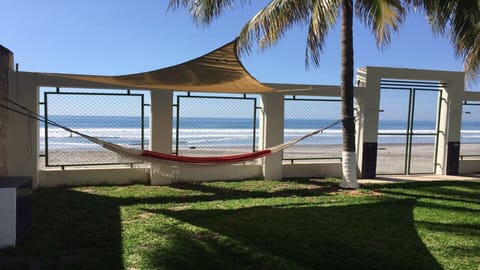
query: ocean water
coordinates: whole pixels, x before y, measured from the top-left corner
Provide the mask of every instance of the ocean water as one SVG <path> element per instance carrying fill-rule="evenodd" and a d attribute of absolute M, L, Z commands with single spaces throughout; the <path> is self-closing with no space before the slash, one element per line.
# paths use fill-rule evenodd
<path fill-rule="evenodd" d="M 253 130 L 254 123 L 256 128 L 255 138 L 258 142 L 258 120 L 255 124 L 252 119 L 240 118 L 233 119 L 227 118 L 209 118 L 186 117 L 179 119 L 179 147 L 225 146 L 252 146 Z M 79 132 L 114 143 L 139 148 L 141 144 L 141 117 L 91 116 L 63 116 L 50 116 L 49 119 Z M 57 127 L 48 125 L 48 149 L 91 149 L 95 145 L 76 135 Z M 285 119 L 284 140 L 288 141 L 330 124 L 336 120 L 296 119 Z M 408 123 L 398 120 L 380 121 L 379 132 L 391 135 L 381 135 L 379 139 L 380 143 L 405 143 L 405 134 Z M 329 145 L 342 143 L 340 124 L 325 131 L 321 134 L 305 140 L 300 144 L 322 144 Z M 462 124 L 461 143 L 480 143 L 480 121 L 464 121 Z M 435 121 L 414 121 L 413 132 L 417 134 L 426 134 L 435 132 Z M 420 135 L 414 137 L 414 143 L 434 143 L 435 135 Z M 43 123 L 40 123 L 40 149 L 45 150 L 45 128 Z M 147 117 L 144 122 L 145 130 L 145 146 L 149 141 L 149 121 Z M 177 120 L 173 118 L 173 144 L 175 144 Z"/>

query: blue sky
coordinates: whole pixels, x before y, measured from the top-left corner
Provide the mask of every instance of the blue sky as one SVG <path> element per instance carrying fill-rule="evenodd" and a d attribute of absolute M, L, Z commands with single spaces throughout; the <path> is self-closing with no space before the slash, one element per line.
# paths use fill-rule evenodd
<path fill-rule="evenodd" d="M 207 27 L 197 27 L 184 9 L 167 11 L 168 0 L 148 0 L 136 1 L 128 0 L 106 1 L 91 0 L 77 1 L 51 0 L 46 1 L 28 0 L 2 0 L 0 43 L 14 52 L 16 61 L 21 66 L 19 70 L 49 72 L 116 75 L 141 72 L 177 64 L 208 52 L 234 39 L 244 23 L 269 1 L 263 0 L 255 0 L 252 5 L 246 5 L 227 12 Z M 386 66 L 461 71 L 463 67 L 462 61 L 455 58 L 453 50 L 447 38 L 434 36 L 422 14 L 411 14 L 392 41 L 392 45 L 382 51 L 378 50 L 370 31 L 360 24 L 355 23 L 355 66 Z M 329 34 L 319 68 L 306 70 L 304 64 L 305 38 L 305 27 L 294 27 L 275 47 L 260 53 L 255 52 L 242 58 L 243 62 L 252 75 L 262 82 L 273 82 L 319 84 L 339 84 L 340 76 L 339 28 L 337 25 Z"/>

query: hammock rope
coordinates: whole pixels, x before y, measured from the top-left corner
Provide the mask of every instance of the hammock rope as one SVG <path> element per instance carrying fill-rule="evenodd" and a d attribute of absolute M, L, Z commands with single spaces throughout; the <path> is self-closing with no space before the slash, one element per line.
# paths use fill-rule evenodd
<path fill-rule="evenodd" d="M 14 112 L 32 119 L 57 127 L 86 139 L 91 142 L 123 156 L 149 162 L 186 163 L 202 165 L 235 163 L 252 160 L 268 156 L 283 150 L 299 142 L 315 135 L 323 133 L 324 131 L 337 125 L 343 120 L 336 120 L 328 125 L 300 137 L 284 143 L 273 146 L 263 150 L 234 155 L 201 157 L 195 156 L 186 156 L 162 153 L 148 150 L 142 150 L 126 147 L 108 142 L 88 135 L 72 129 L 66 126 L 62 125 L 32 111 L 26 107 L 9 99 L 5 98 L 6 104 L 0 102 L 0 106 Z M 12 104 L 18 108 L 8 105 Z"/>

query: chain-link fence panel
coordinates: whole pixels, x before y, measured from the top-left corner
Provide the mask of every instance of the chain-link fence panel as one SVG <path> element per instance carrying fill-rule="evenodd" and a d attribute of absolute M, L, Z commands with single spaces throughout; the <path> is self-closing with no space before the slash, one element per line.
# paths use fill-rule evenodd
<path fill-rule="evenodd" d="M 463 110 L 461 131 L 460 146 L 460 159 L 480 159 L 480 102 L 476 102 L 466 101 L 463 105 Z"/>
<path fill-rule="evenodd" d="M 339 98 L 318 97 L 314 97 L 287 96 L 285 99 L 284 140 L 286 142 L 300 137 L 308 133 L 326 126 L 337 120 L 341 119 L 341 102 Z M 283 155 L 284 162 L 296 163 L 301 162 L 318 162 L 337 161 L 341 159 L 342 139 L 342 128 L 340 123 L 339 125 L 326 130 L 322 133 L 304 140 L 284 150 Z"/>
<path fill-rule="evenodd" d="M 131 148 L 142 149 L 148 148 L 148 120 L 145 116 L 144 109 L 144 94 L 127 92 L 87 92 L 83 90 L 59 90 L 52 92 L 46 90 L 41 103 L 44 115 L 47 119 L 58 124 L 87 135 L 116 144 Z M 40 122 L 40 151 L 45 161 L 45 166 L 82 166 L 116 164 L 131 164 L 139 161 L 126 159 L 87 140 L 76 134 L 71 133 L 53 125 Z"/>
<path fill-rule="evenodd" d="M 210 95 L 187 95 L 176 95 L 176 111 L 174 119 L 173 146 L 173 152 L 178 155 L 193 156 L 217 156 L 238 154 L 257 150 L 258 140 L 258 124 L 259 122 L 257 109 L 258 97 L 254 96 L 246 96 L 224 95 L 220 96 Z"/>

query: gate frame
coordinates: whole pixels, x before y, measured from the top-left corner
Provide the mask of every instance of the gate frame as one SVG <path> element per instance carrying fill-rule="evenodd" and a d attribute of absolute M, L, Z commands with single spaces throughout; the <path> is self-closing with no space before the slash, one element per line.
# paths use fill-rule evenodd
<path fill-rule="evenodd" d="M 439 146 L 438 143 L 440 116 L 442 101 L 442 93 L 441 88 L 446 86 L 440 82 L 420 81 L 407 80 L 409 81 L 399 80 L 381 79 L 380 100 L 382 91 L 408 91 L 408 102 L 407 125 L 405 133 L 385 133 L 377 132 L 377 136 L 386 135 L 401 135 L 406 137 L 405 148 L 405 164 L 403 172 L 405 175 L 414 174 L 425 174 L 436 173 L 436 164 Z M 416 99 L 415 99 L 417 91 L 432 92 L 438 92 L 436 108 L 435 131 L 434 133 L 422 133 L 418 134 L 414 133 L 413 128 L 414 123 Z M 412 150 L 414 136 L 435 136 L 434 148 L 433 165 L 432 163 L 433 172 L 411 172 Z M 383 110 L 379 110 L 379 112 L 383 112 Z M 390 173 L 386 173 L 387 176 Z"/>
<path fill-rule="evenodd" d="M 438 113 L 439 117 L 438 130 L 439 134 L 437 142 L 438 146 L 438 154 L 435 161 L 435 174 L 456 175 L 459 173 L 459 148 L 461 117 L 461 104 L 464 97 L 465 81 L 465 76 L 464 72 L 441 71 L 429 70 L 407 69 L 382 67 L 372 67 L 370 66 L 357 69 L 357 81 L 359 85 L 365 87 L 365 91 L 358 95 L 357 99 L 360 104 L 360 108 L 359 112 L 363 125 L 358 131 L 363 143 L 359 145 L 359 153 L 362 157 L 360 167 L 363 168 L 362 176 L 376 177 L 376 164 L 370 160 L 377 156 L 381 82 L 383 78 L 404 80 L 423 81 L 437 81 L 445 85 L 440 88 L 442 94 L 441 105 Z"/>

